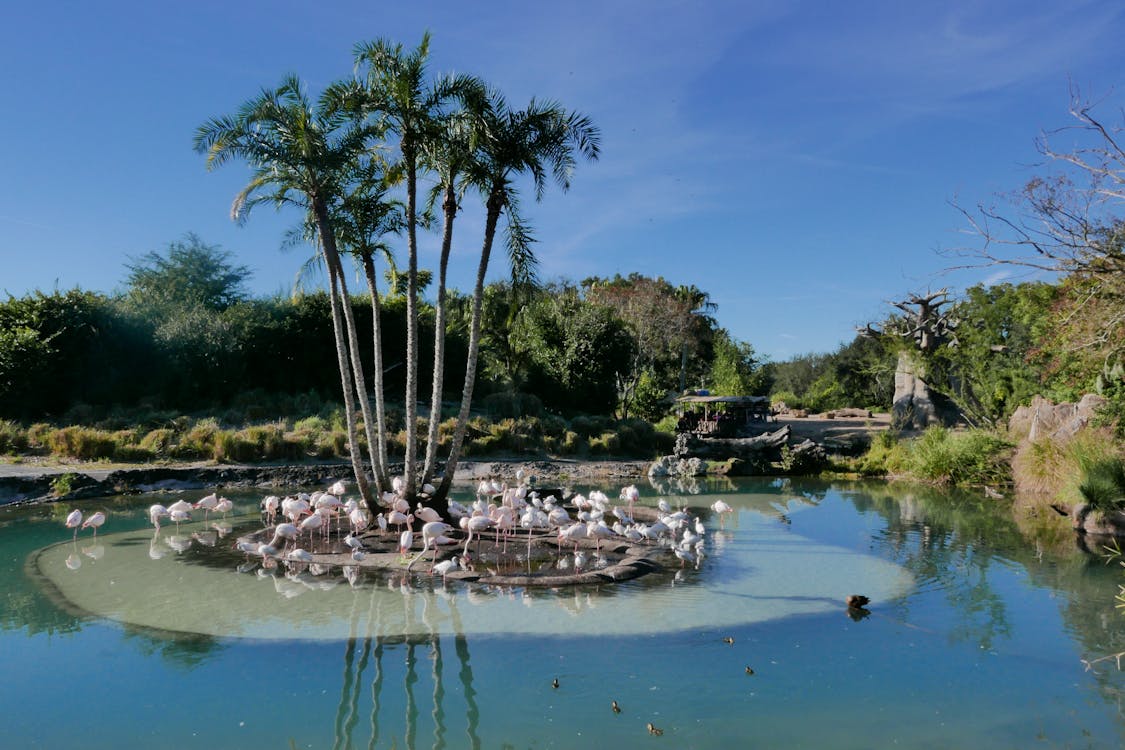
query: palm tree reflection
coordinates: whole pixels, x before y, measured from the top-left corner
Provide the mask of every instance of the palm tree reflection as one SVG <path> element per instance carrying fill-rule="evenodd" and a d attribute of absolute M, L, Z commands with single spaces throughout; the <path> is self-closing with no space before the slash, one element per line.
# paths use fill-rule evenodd
<path fill-rule="evenodd" d="M 335 718 L 333 750 L 346 750 L 355 746 L 365 681 L 370 670 L 371 714 L 367 747 L 372 750 L 378 746 L 380 738 L 394 722 L 392 715 L 383 715 L 400 703 L 384 694 L 384 689 L 393 684 L 388 678 L 393 672 L 396 657 L 404 651 L 402 683 L 403 724 L 401 730 L 402 744 L 409 749 L 417 748 L 421 709 L 416 689 L 423 678 L 417 666 L 424 649 L 431 666 L 429 678 L 432 684 L 430 718 L 433 724 L 432 747 L 436 750 L 448 747 L 447 711 L 449 702 L 457 697 L 446 692 L 445 667 L 441 639 L 436 628 L 429 627 L 429 634 L 421 636 L 384 636 L 371 634 L 380 621 L 383 597 L 373 595 L 367 598 L 366 612 L 360 612 L 359 602 L 365 597 L 357 596 L 351 615 L 350 636 L 345 642 L 341 690 Z M 465 724 L 469 747 L 480 750 L 479 713 L 467 639 L 462 635 L 454 635 L 454 643 L 465 708 Z M 460 617 L 454 602 L 449 600 L 456 633 L 461 633 Z M 422 620 L 428 622 L 428 600 L 422 611 Z M 391 736 L 392 747 L 397 744 L 397 732 Z"/>

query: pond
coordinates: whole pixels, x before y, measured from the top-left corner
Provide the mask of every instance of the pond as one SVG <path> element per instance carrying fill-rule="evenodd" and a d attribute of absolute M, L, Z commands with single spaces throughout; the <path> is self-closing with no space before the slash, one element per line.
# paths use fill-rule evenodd
<path fill-rule="evenodd" d="M 345 577 L 340 568 L 287 575 L 265 569 L 232 548 L 237 533 L 260 525 L 254 510 L 262 493 L 228 495 L 237 505 L 230 519 L 152 530 L 144 514 L 149 504 L 170 496 L 99 499 L 66 506 L 0 509 L 0 647 L 6 746 L 110 748 L 502 748 L 636 747 L 649 742 L 680 748 L 779 747 L 872 748 L 1120 747 L 1125 738 L 1124 677 L 1111 659 L 1086 670 L 1084 662 L 1125 650 L 1125 617 L 1114 609 L 1122 568 L 1080 551 L 1067 535 L 1026 535 L 996 503 L 971 495 L 893 485 L 787 480 L 720 481 L 683 488 L 641 486 L 643 501 L 654 505 L 658 497 L 696 509 L 709 530 L 699 562 L 620 583 L 549 590 L 478 585 L 428 576 L 427 568 Z M 75 543 L 62 521 L 72 506 L 110 513 L 95 542 L 87 529 Z M 869 615 L 847 610 L 842 600 L 850 593 L 870 596 Z M 736 511 L 721 521 L 708 507 L 721 497 Z"/>

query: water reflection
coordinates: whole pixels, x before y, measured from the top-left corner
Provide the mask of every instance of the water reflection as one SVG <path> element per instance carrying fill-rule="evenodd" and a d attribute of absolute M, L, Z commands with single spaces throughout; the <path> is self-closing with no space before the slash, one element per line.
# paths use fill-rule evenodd
<path fill-rule="evenodd" d="M 650 718 L 682 747 L 781 746 L 1029 747 L 1035 744 L 1120 746 L 1124 678 L 1110 662 L 1086 674 L 1078 661 L 1125 649 L 1125 621 L 1112 607 L 1121 571 L 1076 551 L 1073 537 L 1028 539 L 1029 530 L 981 499 L 925 489 L 773 480 L 738 483 L 739 492 L 704 487 L 690 502 L 703 508 L 721 496 L 737 509 L 725 529 L 708 513 L 708 548 L 699 571 L 690 566 L 616 586 L 548 591 L 441 581 L 419 570 L 382 576 L 349 564 L 323 569 L 246 558 L 211 520 L 153 533 L 141 508 L 116 505 L 91 557 L 92 538 L 76 543 L 47 508 L 8 511 L 0 522 L 0 540 L 7 566 L 0 603 L 0 636 L 7 659 L 33 682 L 32 695 L 57 694 L 53 674 L 96 674 L 105 691 L 84 691 L 81 700 L 99 714 L 128 716 L 129 677 L 103 673 L 105 655 L 145 678 L 132 688 L 140 701 L 152 690 L 180 690 L 185 713 L 183 734 L 159 735 L 151 745 L 185 746 L 187 737 L 210 731 L 209 746 L 426 747 L 634 746 Z M 258 709 L 253 687 L 242 701 L 207 697 L 269 673 L 308 705 L 308 713 L 287 721 L 275 712 L 256 736 L 235 727 Z M 61 736 L 43 713 L 13 732 L 13 746 L 81 744 L 82 727 Z M 848 592 L 872 595 L 871 615 L 857 623 L 845 616 L 839 598 Z M 116 746 L 130 746 L 139 730 L 122 718 Z M 905 572 L 906 588 L 881 593 L 867 584 L 883 585 Z M 27 647 L 37 648 L 32 667 L 16 662 Z M 66 638 L 31 638 L 38 632 L 74 632 Z M 607 707 L 612 696 L 626 711 L 619 718 Z M 877 558 L 885 565 L 869 570 L 854 563 Z M 568 717 L 589 721 L 577 736 Z M 210 548 L 196 535 L 218 537 Z"/>

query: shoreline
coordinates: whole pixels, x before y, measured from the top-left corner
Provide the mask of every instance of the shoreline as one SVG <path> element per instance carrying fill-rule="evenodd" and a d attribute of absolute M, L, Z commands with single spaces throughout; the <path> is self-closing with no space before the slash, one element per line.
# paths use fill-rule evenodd
<path fill-rule="evenodd" d="M 212 488 L 267 488 L 327 485 L 339 479 L 346 481 L 352 476 L 351 463 L 342 461 L 302 464 L 232 464 L 196 463 L 177 465 L 121 464 L 24 464 L 0 463 L 0 506 L 49 503 L 125 494 Z M 455 482 L 470 482 L 488 478 L 513 479 L 519 470 L 539 483 L 581 483 L 611 479 L 633 479 L 646 476 L 652 461 L 631 459 L 602 460 L 496 458 L 485 460 L 459 462 L 454 475 Z"/>

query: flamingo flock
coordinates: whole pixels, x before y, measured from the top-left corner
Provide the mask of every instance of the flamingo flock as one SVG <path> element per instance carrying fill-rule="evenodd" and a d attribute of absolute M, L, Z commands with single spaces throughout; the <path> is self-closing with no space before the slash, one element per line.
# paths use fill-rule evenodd
<path fill-rule="evenodd" d="M 644 545 L 664 550 L 683 567 L 699 568 L 704 560 L 707 530 L 699 517 L 662 499 L 644 509 L 643 522 L 637 520 L 641 493 L 634 484 L 622 488 L 614 501 L 600 489 L 572 496 L 565 504 L 552 494 L 541 497 L 518 471 L 514 485 L 492 479 L 480 481 L 471 504 L 449 499 L 447 515 L 407 495 L 405 479 L 395 476 L 389 491 L 380 494 L 371 510 L 346 497 L 347 487 L 343 481 L 333 482 L 326 490 L 281 497 L 269 494 L 259 502 L 265 531 L 254 539 L 242 537 L 234 546 L 248 557 L 242 568 L 269 570 L 280 563 L 292 568 L 319 568 L 318 555 L 334 551 L 349 555 L 353 563 L 362 563 L 373 549 L 386 549 L 386 542 L 395 539 L 400 562 L 408 573 L 418 560 L 429 560 L 429 573 L 445 582 L 457 570 L 471 569 L 481 558 L 482 541 L 488 539 L 489 572 L 503 565 L 511 545 L 527 562 L 529 573 L 534 541 L 552 539 L 559 550 L 553 567 L 579 571 L 608 565 L 603 548 L 622 550 L 621 544 Z M 193 503 L 182 499 L 169 505 L 150 505 L 146 516 L 156 532 L 149 553 L 154 559 L 166 553 L 156 544 L 163 524 L 174 524 L 177 532 L 165 539 L 167 546 L 180 553 L 194 542 L 210 546 L 233 529 L 224 519 L 233 509 L 232 501 L 213 492 Z M 81 511 L 75 509 L 66 517 L 65 526 L 77 536 L 80 529 L 91 528 L 95 537 L 106 520 L 106 512 L 98 511 L 84 519 Z M 208 528 L 181 537 L 181 526 L 201 513 Z M 718 516 L 720 529 L 734 509 L 720 499 L 709 509 Z M 425 485 L 422 496 L 435 492 L 433 486 Z M 357 574 L 353 568 L 348 580 L 354 584 Z M 442 552 L 456 546 L 455 556 Z"/>

